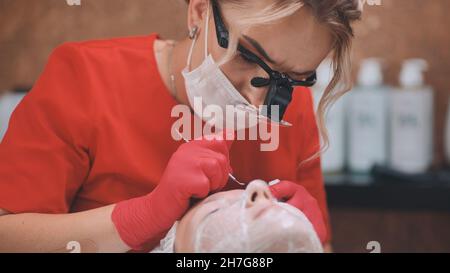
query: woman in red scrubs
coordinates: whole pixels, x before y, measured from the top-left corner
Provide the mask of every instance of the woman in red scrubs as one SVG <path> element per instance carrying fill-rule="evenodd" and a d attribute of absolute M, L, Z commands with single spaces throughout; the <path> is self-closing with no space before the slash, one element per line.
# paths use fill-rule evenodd
<path fill-rule="evenodd" d="M 40 78 L 12 115 L 9 128 L 0 146 L 0 251 L 37 252 L 64 251 L 69 241 L 79 241 L 82 251 L 121 252 L 152 249 L 189 207 L 190 200 L 204 198 L 211 193 L 238 186 L 227 179 L 230 171 L 238 180 L 247 183 L 254 179 L 283 180 L 270 188 L 275 196 L 302 210 L 312 223 L 324 245 L 330 242 L 329 223 L 319 157 L 312 157 L 320 151 L 318 130 L 309 88 L 295 87 L 292 100 L 282 118 L 293 125 L 279 128 L 279 148 L 270 152 L 260 151 L 261 141 L 194 140 L 185 144 L 172 138 L 171 128 L 176 120 L 170 113 L 177 104 L 191 105 L 183 71 L 187 59 L 191 60 L 188 72 L 205 65 L 205 50 L 215 61 L 231 51 L 231 56 L 220 68 L 232 85 L 252 105 L 263 105 L 269 88 L 265 86 L 256 87 L 250 83 L 256 76 L 267 75 L 261 65 L 233 47 L 233 37 L 238 37 L 240 44 L 270 67 L 300 81 L 310 78 L 323 59 L 332 53 L 336 75 L 319 106 L 319 122 L 329 101 L 339 95 L 334 87 L 338 81 L 347 81 L 349 72 L 349 53 L 352 37 L 351 23 L 360 16 L 356 0 L 249 0 L 240 2 L 225 0 L 190 0 L 188 11 L 189 37 L 178 42 L 162 40 L 156 35 L 64 44 L 54 50 Z M 228 50 L 217 39 L 217 16 L 221 16 L 230 33 Z M 214 93 L 222 90 L 207 90 Z"/>

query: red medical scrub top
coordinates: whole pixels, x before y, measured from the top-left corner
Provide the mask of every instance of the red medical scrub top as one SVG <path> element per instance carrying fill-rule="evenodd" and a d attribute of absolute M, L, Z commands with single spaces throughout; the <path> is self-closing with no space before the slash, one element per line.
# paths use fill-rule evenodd
<path fill-rule="evenodd" d="M 158 70 L 153 48 L 154 41 L 159 37 L 156 33 L 148 36 L 132 37 L 63 44 L 54 50 L 43 72 L 28 95 L 21 102 L 12 115 L 9 128 L 0 146 L 0 208 L 13 213 L 33 212 L 38 213 L 63 213 L 83 211 L 115 203 L 151 192 L 157 184 L 171 156 L 183 142 L 172 140 L 171 127 L 177 118 L 171 118 L 171 110 L 177 104 L 164 84 Z M 260 152 L 260 141 L 235 141 L 230 151 L 231 163 L 235 176 L 241 181 L 260 179 L 267 181 L 278 179 L 294 181 L 304 186 L 318 201 L 328 226 L 328 214 L 319 158 L 299 167 L 299 162 L 310 157 L 319 149 L 318 132 L 314 114 L 312 97 L 309 88 L 296 88 L 293 100 L 284 117 L 294 126 L 280 129 L 280 147 L 274 152 Z"/>

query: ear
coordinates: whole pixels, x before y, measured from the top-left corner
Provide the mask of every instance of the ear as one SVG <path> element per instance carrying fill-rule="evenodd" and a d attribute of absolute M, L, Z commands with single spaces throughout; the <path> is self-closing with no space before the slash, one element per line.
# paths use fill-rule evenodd
<path fill-rule="evenodd" d="M 206 16 L 207 12 L 207 8 L 209 8 L 209 3 L 207 3 L 211 0 L 190 0 L 189 3 L 188 9 L 187 24 L 189 29 L 191 29 L 195 26 L 197 26 L 200 30 L 205 24 Z"/>

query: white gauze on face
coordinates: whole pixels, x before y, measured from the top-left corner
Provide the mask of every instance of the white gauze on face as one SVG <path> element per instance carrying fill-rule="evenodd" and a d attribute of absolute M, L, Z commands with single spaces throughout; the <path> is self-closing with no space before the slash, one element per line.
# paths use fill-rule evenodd
<path fill-rule="evenodd" d="M 321 243 L 312 225 L 304 214 L 296 208 L 288 204 L 277 201 L 270 196 L 271 200 L 271 207 L 255 217 L 255 212 L 248 208 L 248 196 L 249 192 L 247 189 L 238 200 L 230 201 L 223 201 L 224 203 L 218 211 L 210 215 L 201 222 L 194 235 L 194 252 L 231 252 L 262 253 L 267 252 L 298 253 L 313 252 L 313 253 L 324 252 Z"/>
<path fill-rule="evenodd" d="M 323 249 L 320 241 L 311 223 L 301 211 L 291 205 L 277 201 L 271 197 L 271 207 L 256 217 L 254 212 L 247 205 L 249 190 L 245 190 L 239 198 L 231 199 L 224 198 L 216 201 L 218 209 L 202 220 L 192 235 L 193 248 L 195 253 L 278 253 L 322 253 Z M 151 252 L 155 253 L 173 253 L 175 244 L 176 232 L 178 222 L 176 222 L 161 242 L 159 246 Z"/>

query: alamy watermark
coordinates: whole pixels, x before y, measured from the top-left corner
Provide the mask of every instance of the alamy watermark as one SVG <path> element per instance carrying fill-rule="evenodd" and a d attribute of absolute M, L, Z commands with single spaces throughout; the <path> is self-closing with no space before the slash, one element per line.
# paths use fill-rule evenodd
<path fill-rule="evenodd" d="M 71 253 L 81 253 L 81 244 L 77 241 L 72 241 L 68 242 L 66 246 L 66 250 L 68 250 L 70 254 Z"/>
<path fill-rule="evenodd" d="M 382 4 L 382 0 L 358 0 L 360 9 L 363 10 L 365 5 L 372 6 L 381 6 Z"/>
<path fill-rule="evenodd" d="M 81 6 L 81 0 L 66 0 L 67 5 L 72 6 Z"/>
<path fill-rule="evenodd" d="M 376 241 L 371 241 L 367 243 L 366 249 L 370 251 L 370 253 L 381 253 L 381 246 L 380 242 Z"/>

